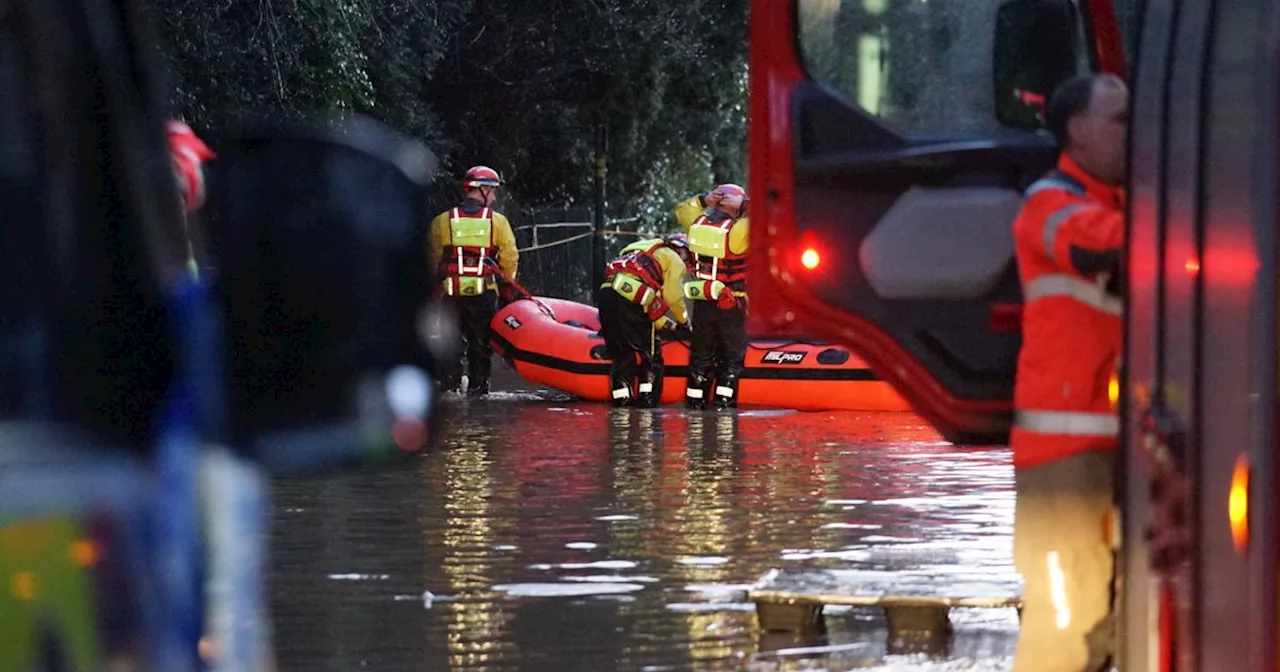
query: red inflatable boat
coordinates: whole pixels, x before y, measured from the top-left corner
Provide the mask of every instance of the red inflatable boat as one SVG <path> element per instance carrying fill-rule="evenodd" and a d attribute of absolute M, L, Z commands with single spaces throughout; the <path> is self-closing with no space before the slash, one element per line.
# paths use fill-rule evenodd
<path fill-rule="evenodd" d="M 864 362 L 842 346 L 759 338 L 750 342 L 739 390 L 741 406 L 815 410 L 906 411 L 911 409 L 889 384 L 877 379 Z M 526 299 L 516 300 L 499 311 L 492 322 L 493 346 L 525 379 L 589 400 L 604 401 L 609 398 L 609 360 L 599 330 L 598 312 L 595 307 L 560 299 L 540 298 L 536 301 Z M 670 340 L 664 345 L 665 375 L 662 403 L 673 403 L 684 398 L 689 349 L 685 343 Z"/>

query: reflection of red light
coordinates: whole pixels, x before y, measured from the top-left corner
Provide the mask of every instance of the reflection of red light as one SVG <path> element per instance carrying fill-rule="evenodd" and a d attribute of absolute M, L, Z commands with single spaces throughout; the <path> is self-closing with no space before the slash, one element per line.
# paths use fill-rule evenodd
<path fill-rule="evenodd" d="M 398 420 L 392 425 L 391 434 L 394 442 L 401 449 L 408 452 L 412 452 L 420 450 L 426 442 L 427 431 L 425 425 L 421 420 L 414 418 L 403 418 Z"/>
<path fill-rule="evenodd" d="M 1200 264 L 1197 259 L 1193 258 L 1189 258 L 1184 265 L 1186 269 L 1189 274 L 1194 275 L 1198 273 L 1200 269 Z"/>
<path fill-rule="evenodd" d="M 801 256 L 801 263 L 806 269 L 813 270 L 820 264 L 820 256 L 816 249 L 811 247 L 804 250 Z"/>

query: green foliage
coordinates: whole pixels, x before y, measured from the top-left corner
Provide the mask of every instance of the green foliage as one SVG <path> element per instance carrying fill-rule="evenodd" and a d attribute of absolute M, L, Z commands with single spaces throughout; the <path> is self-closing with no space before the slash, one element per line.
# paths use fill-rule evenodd
<path fill-rule="evenodd" d="M 612 215 L 638 216 L 647 227 L 668 228 L 673 201 L 725 181 L 745 182 L 746 0 L 215 0 L 141 0 L 154 15 L 175 86 L 175 109 L 201 132 L 245 116 L 291 118 L 354 111 L 366 113 L 424 141 L 444 158 L 447 171 L 434 192 L 441 208 L 457 198 L 457 177 L 471 164 L 487 164 L 502 171 L 509 184 L 504 205 L 508 211 L 548 205 L 590 205 L 597 123 L 607 127 L 608 199 Z"/>

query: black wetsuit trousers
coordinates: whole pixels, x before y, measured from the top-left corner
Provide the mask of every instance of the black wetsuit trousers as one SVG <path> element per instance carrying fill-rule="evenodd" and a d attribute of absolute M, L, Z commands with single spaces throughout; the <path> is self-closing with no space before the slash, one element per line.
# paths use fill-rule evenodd
<path fill-rule="evenodd" d="M 495 292 L 488 291 L 478 296 L 445 296 L 446 302 L 454 308 L 459 320 L 462 350 L 458 359 L 445 364 L 441 382 L 443 389 L 447 391 L 459 391 L 465 358 L 468 378 L 468 394 L 475 395 L 487 394 L 490 386 L 492 356 L 490 324 L 497 310 L 497 297 Z"/>
<path fill-rule="evenodd" d="M 690 408 L 705 408 L 707 401 L 714 397 L 715 408 L 732 408 L 737 406 L 739 379 L 743 371 L 748 340 L 745 320 L 747 311 L 743 305 L 728 309 L 723 309 L 708 301 L 696 299 L 693 303 L 693 325 L 686 404 Z"/>
<path fill-rule="evenodd" d="M 607 286 L 597 290 L 595 300 L 600 314 L 601 332 L 610 360 L 610 401 L 613 406 L 630 406 L 653 407 L 660 403 L 662 388 L 664 364 L 661 347 L 652 322 L 646 317 L 640 307 Z"/>

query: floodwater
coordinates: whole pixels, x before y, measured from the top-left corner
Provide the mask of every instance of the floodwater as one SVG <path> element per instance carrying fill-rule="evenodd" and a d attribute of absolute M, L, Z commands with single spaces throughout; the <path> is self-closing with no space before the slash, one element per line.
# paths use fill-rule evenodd
<path fill-rule="evenodd" d="M 449 400 L 450 416 L 434 452 L 396 464 L 320 478 L 281 480 L 274 484 L 271 590 L 277 660 L 281 670 L 441 670 L 450 668 L 557 670 L 845 670 L 1006 670 L 1011 664 L 1017 617 L 1011 609 L 953 610 L 954 642 L 946 654 L 887 655 L 885 621 L 879 610 L 827 607 L 828 636 L 815 640 L 755 631 L 756 615 L 744 589 L 771 569 L 957 569 L 1011 578 L 1012 468 L 1006 449 L 956 449 L 910 413 L 686 412 L 676 406 L 646 411 L 564 401 L 528 393 L 498 393 L 488 400 Z"/>

